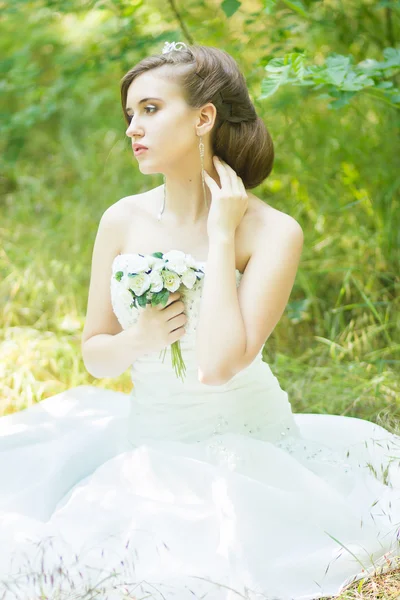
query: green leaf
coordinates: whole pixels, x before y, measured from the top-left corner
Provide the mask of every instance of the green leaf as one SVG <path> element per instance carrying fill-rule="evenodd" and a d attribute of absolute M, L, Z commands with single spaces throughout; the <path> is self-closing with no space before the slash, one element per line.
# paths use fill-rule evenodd
<path fill-rule="evenodd" d="M 303 53 L 299 53 L 295 52 L 291 53 L 290 57 L 291 59 L 293 72 L 294 72 L 298 79 L 302 80 L 304 78 L 305 70 L 305 57 Z"/>
<path fill-rule="evenodd" d="M 152 297 L 151 302 L 151 306 L 155 306 L 159 304 L 165 306 L 168 300 L 170 293 L 166 288 L 164 288 L 159 292 L 155 292 Z"/>
<path fill-rule="evenodd" d="M 147 301 L 146 292 L 140 296 L 137 296 L 136 298 L 139 305 L 139 306 L 144 307 L 147 305 Z"/>
<path fill-rule="evenodd" d="M 342 106 L 348 105 L 351 99 L 355 94 L 356 93 L 347 93 L 349 92 L 340 94 L 339 98 L 335 100 L 328 105 L 328 108 L 338 109 L 344 107 Z"/>
<path fill-rule="evenodd" d="M 282 68 L 285 66 L 285 62 L 284 58 L 272 58 L 267 64 L 264 68 L 267 72 L 273 72 L 271 73 L 281 72 Z"/>
<path fill-rule="evenodd" d="M 277 1 L 278 0 L 265 0 L 263 12 L 268 15 L 271 15 L 274 11 L 276 7 Z"/>
<path fill-rule="evenodd" d="M 350 91 L 358 91 L 367 87 L 374 86 L 374 80 L 370 78 L 365 74 L 358 74 L 352 71 L 347 74 L 345 79 L 341 87 L 343 90 Z"/>
<path fill-rule="evenodd" d="M 289 320 L 293 323 L 297 323 L 305 320 L 308 308 L 311 302 L 309 299 L 305 298 L 306 299 L 297 300 L 289 302 L 287 306 Z"/>
<path fill-rule="evenodd" d="M 331 82 L 337 86 L 341 86 L 345 78 L 350 66 L 350 57 L 341 55 L 335 53 L 332 55 L 327 57 L 326 62 L 327 73 Z"/>
<path fill-rule="evenodd" d="M 393 87 L 393 82 L 391 81 L 382 81 L 375 85 L 376 90 L 377 89 L 387 89 Z"/>
<path fill-rule="evenodd" d="M 378 3 L 377 3 L 375 7 L 371 4 L 371 9 L 387 8 L 394 10 L 400 11 L 400 4 L 399 0 L 382 0 Z"/>
<path fill-rule="evenodd" d="M 284 4 L 285 4 L 294 11 L 301 15 L 302 16 L 308 18 L 309 16 L 303 4 L 300 0 L 284 0 Z"/>
<path fill-rule="evenodd" d="M 224 0 L 221 5 L 221 7 L 225 14 L 228 18 L 235 14 L 242 4 L 237 0 Z"/>
<path fill-rule="evenodd" d="M 391 67 L 395 66 L 396 67 L 400 67 L 400 49 L 388 47 L 383 50 L 383 54 L 386 60 L 385 65 L 387 67 Z"/>
<path fill-rule="evenodd" d="M 271 96 L 279 87 L 281 85 L 287 82 L 291 68 L 291 64 L 284 64 L 284 59 L 280 58 L 274 58 L 264 68 L 270 75 L 261 81 L 261 99 Z"/>

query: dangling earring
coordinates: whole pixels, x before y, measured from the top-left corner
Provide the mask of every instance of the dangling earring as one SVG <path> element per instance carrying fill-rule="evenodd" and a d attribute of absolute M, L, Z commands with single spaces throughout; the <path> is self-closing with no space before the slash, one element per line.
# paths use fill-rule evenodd
<path fill-rule="evenodd" d="M 158 215 L 158 220 L 160 221 L 162 217 L 163 212 L 164 212 L 166 201 L 166 179 L 164 174 L 164 195 L 163 204 L 161 209 Z"/>
<path fill-rule="evenodd" d="M 201 168 L 202 182 L 203 192 L 204 202 L 207 209 L 208 209 L 208 205 L 206 199 L 205 183 L 204 170 L 204 144 L 202 140 L 202 137 L 200 136 L 199 148 L 200 154 L 201 164 Z"/>
<path fill-rule="evenodd" d="M 200 135 L 199 148 L 201 163 L 201 168 L 202 182 L 204 202 L 207 209 L 208 209 L 208 204 L 207 204 L 205 187 L 204 166 L 204 144 L 201 136 Z M 164 174 L 164 195 L 163 202 L 162 206 L 158 215 L 158 220 L 160 221 L 165 208 L 166 202 L 166 178 Z"/>

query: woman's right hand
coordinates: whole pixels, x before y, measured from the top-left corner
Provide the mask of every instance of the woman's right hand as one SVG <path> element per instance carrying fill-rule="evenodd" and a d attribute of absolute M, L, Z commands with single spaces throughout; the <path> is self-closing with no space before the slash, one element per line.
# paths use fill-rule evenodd
<path fill-rule="evenodd" d="M 181 294 L 178 292 L 171 293 L 165 306 L 159 304 L 155 306 L 148 304 L 144 307 L 139 308 L 139 317 L 137 323 L 137 329 L 143 343 L 143 348 L 145 353 L 161 350 L 178 340 L 185 334 L 185 330 L 184 326 L 187 320 L 184 310 L 184 303 L 180 300 Z"/>

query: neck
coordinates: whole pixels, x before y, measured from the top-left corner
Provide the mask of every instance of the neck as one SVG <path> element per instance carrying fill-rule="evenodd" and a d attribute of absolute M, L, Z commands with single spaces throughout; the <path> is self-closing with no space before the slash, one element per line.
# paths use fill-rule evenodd
<path fill-rule="evenodd" d="M 202 224 L 207 221 L 209 210 L 211 203 L 211 193 L 205 181 L 203 191 L 203 187 L 201 173 L 201 167 L 186 169 L 184 164 L 180 164 L 176 170 L 165 172 L 166 185 L 161 187 L 161 203 L 165 192 L 166 196 L 165 208 L 161 218 L 161 222 L 166 222 L 171 225 L 176 226 L 194 226 Z M 204 161 L 204 168 L 219 185 L 219 178 L 211 159 Z"/>

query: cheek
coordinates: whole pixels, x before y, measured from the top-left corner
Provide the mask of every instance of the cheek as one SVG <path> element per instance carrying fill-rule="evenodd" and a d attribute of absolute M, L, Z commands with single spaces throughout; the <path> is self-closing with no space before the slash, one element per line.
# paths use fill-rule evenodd
<path fill-rule="evenodd" d="M 185 121 L 182 119 L 176 119 L 168 125 L 170 148 L 178 150 L 187 154 L 191 152 L 194 146 L 198 143 L 200 138 L 196 136 L 196 132 L 195 128 L 191 122 Z"/>
<path fill-rule="evenodd" d="M 169 135 L 175 136 L 181 140 L 185 139 L 189 139 L 195 135 L 195 128 L 192 120 L 189 120 L 187 116 L 179 113 L 172 114 L 170 113 L 160 114 L 160 117 L 158 125 L 162 126 Z"/>
<path fill-rule="evenodd" d="M 152 143 L 158 158 L 174 163 L 178 160 L 185 158 L 198 146 L 200 138 L 196 134 L 195 128 L 192 120 L 188 119 L 187 115 L 177 114 L 173 114 L 162 111 L 149 124 L 146 129 L 146 134 L 148 134 L 149 144 Z"/>

